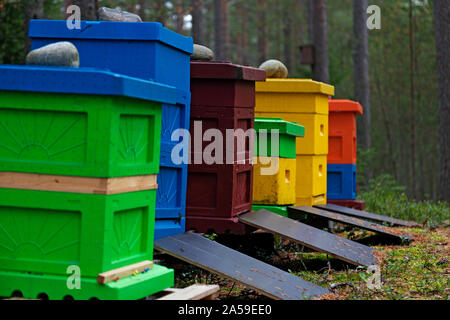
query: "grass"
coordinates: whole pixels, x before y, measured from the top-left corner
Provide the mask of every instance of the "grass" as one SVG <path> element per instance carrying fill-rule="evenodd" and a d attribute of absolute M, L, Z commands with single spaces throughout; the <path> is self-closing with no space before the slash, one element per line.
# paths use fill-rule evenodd
<path fill-rule="evenodd" d="M 448 227 L 433 230 L 425 229 L 401 229 L 415 235 L 416 240 L 407 246 L 376 246 L 375 248 L 384 254 L 385 258 L 381 265 L 382 287 L 378 290 L 369 290 L 366 281 L 370 276 L 364 268 L 347 268 L 339 270 L 325 270 L 321 272 L 304 270 L 295 273 L 308 280 L 328 288 L 335 293 L 329 298 L 337 300 L 448 300 L 450 292 L 450 246 L 448 242 L 450 234 Z"/>
<path fill-rule="evenodd" d="M 416 201 L 411 199 L 403 192 L 404 188 L 398 185 L 394 179 L 389 175 L 382 175 L 370 181 L 368 185 L 359 194 L 358 198 L 366 202 L 366 210 L 372 212 L 406 220 L 415 221 L 419 223 L 423 223 L 429 226 L 434 226 L 446 220 L 450 219 L 450 208 L 449 204 L 445 202 L 427 201 Z"/>

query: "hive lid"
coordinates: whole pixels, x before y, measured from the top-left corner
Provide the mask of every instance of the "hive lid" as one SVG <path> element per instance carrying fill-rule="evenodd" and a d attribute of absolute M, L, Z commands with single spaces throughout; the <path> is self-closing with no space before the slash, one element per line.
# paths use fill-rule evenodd
<path fill-rule="evenodd" d="M 298 137 L 304 137 L 305 131 L 305 127 L 294 122 L 287 122 L 280 118 L 255 118 L 255 129 L 258 133 L 262 129 L 270 130 L 274 129 L 278 129 L 280 134 L 286 134 Z"/>
<path fill-rule="evenodd" d="M 155 82 L 121 75 L 104 70 L 92 68 L 76 68 L 56 67 L 38 66 L 0 65 L 0 90 L 42 92 L 82 94 L 101 95 L 113 95 L 124 96 L 164 103 L 175 104 L 177 99 L 177 90 L 173 87 L 165 85 Z"/>
<path fill-rule="evenodd" d="M 30 20 L 29 33 L 29 38 L 47 38 L 70 39 L 129 40 L 152 41 L 158 41 L 190 54 L 193 54 L 193 39 L 190 37 L 186 37 L 179 34 L 164 27 L 161 23 L 155 22 L 128 22 L 106 21 L 81 21 L 81 29 L 69 29 L 65 20 Z"/>
<path fill-rule="evenodd" d="M 334 100 L 329 100 L 329 111 L 332 112 L 353 112 L 357 114 L 362 115 L 363 113 L 363 109 L 361 105 L 357 102 L 349 100 L 342 100 L 336 99 Z"/>
<path fill-rule="evenodd" d="M 266 82 L 260 82 L 256 84 L 256 92 L 267 92 L 290 93 L 317 93 L 332 96 L 334 95 L 334 86 L 320 82 L 314 81 L 310 79 L 267 79 Z"/>
<path fill-rule="evenodd" d="M 255 68 L 251 67 L 233 64 L 229 62 L 191 62 L 191 78 L 216 79 L 234 79 L 238 80 L 259 81 L 265 81 L 266 77 L 266 73 L 265 70 Z"/>

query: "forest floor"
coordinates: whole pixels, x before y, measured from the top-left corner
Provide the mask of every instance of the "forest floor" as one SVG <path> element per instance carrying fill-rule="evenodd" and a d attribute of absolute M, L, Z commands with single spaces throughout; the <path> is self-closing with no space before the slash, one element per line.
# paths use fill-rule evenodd
<path fill-rule="evenodd" d="M 323 254 L 315 252 L 308 252 L 296 244 L 275 238 L 275 250 L 269 249 L 252 250 L 250 255 L 326 288 L 330 290 L 333 294 L 326 295 L 325 300 L 448 300 L 450 293 L 450 225 L 445 223 L 435 228 L 412 229 L 398 228 L 411 234 L 414 240 L 408 244 L 390 243 L 378 237 L 372 233 L 355 229 L 341 231 L 338 235 L 370 246 L 380 252 L 383 259 L 380 267 L 382 283 L 380 290 L 370 290 L 367 286 L 366 281 L 370 276 L 365 268 L 353 266 Z M 175 266 L 176 272 L 176 287 L 184 287 L 196 283 L 218 284 L 221 288 L 220 300 L 244 300 L 267 299 L 254 291 L 232 281 L 224 279 L 195 267 L 176 260 Z"/>

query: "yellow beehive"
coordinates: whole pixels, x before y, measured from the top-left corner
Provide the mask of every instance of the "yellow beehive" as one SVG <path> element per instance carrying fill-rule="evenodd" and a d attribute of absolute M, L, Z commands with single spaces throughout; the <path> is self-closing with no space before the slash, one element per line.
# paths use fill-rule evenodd
<path fill-rule="evenodd" d="M 301 198 L 326 194 L 327 190 L 327 156 L 305 156 L 297 155 L 296 162 L 296 197 Z"/>
<path fill-rule="evenodd" d="M 328 97 L 334 95 L 334 87 L 326 84 L 308 79 L 267 79 L 266 82 L 256 82 L 256 98 L 255 117 L 277 118 L 281 118 L 286 121 L 295 122 L 305 127 L 305 138 L 297 138 L 297 154 L 324 155 L 328 154 L 328 116 L 329 112 Z"/>
<path fill-rule="evenodd" d="M 292 159 L 273 157 L 254 157 L 253 200 L 253 204 L 268 205 L 291 205 L 296 203 L 296 194 L 295 190 L 296 182 L 296 159 Z"/>
<path fill-rule="evenodd" d="M 326 203 L 327 181 L 328 128 L 328 122 L 329 106 L 328 101 L 329 97 L 334 95 L 334 86 L 308 79 L 267 79 L 267 82 L 256 82 L 256 102 L 255 117 L 281 118 L 286 121 L 295 122 L 305 127 L 305 137 L 297 138 L 296 149 L 296 205 L 314 205 Z"/>

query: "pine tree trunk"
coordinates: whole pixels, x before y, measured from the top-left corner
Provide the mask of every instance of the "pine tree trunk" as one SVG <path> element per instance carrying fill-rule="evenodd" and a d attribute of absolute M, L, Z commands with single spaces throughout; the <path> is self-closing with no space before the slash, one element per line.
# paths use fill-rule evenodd
<path fill-rule="evenodd" d="M 73 4 L 78 6 L 80 7 L 81 15 L 81 20 L 92 21 L 96 21 L 97 19 L 98 1 L 96 0 L 73 0 Z"/>
<path fill-rule="evenodd" d="M 63 15 L 64 19 L 68 19 L 66 18 L 71 14 L 67 14 L 67 8 L 71 5 L 73 0 L 64 0 L 64 2 L 63 7 L 64 5 L 63 11 Z"/>
<path fill-rule="evenodd" d="M 223 42 L 222 49 L 223 59 L 227 61 L 231 59 L 229 54 L 230 48 L 230 44 L 229 23 L 229 13 L 228 0 L 222 0 L 221 3 L 222 25 L 221 32 L 222 30 L 222 36 Z"/>
<path fill-rule="evenodd" d="M 242 43 L 242 63 L 243 65 L 247 65 L 249 64 L 248 53 L 248 41 L 247 22 L 248 16 L 247 11 L 248 7 L 247 6 L 246 0 L 244 0 L 241 4 L 241 23 Z"/>
<path fill-rule="evenodd" d="M 371 145 L 371 116 L 370 93 L 369 71 L 368 30 L 366 23 L 367 15 L 366 11 L 368 6 L 368 0 L 353 0 L 353 16 L 354 22 L 353 26 L 354 32 L 354 84 L 355 100 L 359 102 L 363 107 L 364 112 L 358 127 L 358 142 L 362 149 L 370 149 Z M 366 182 L 372 177 L 371 166 L 369 163 L 366 175 Z"/>
<path fill-rule="evenodd" d="M 147 19 L 145 11 L 147 7 L 147 0 L 139 0 L 138 2 L 139 6 L 138 15 L 141 17 L 142 21 L 146 21 Z"/>
<path fill-rule="evenodd" d="M 184 20 L 184 9 L 183 0 L 177 0 L 176 5 L 176 32 L 180 34 L 184 33 L 183 32 Z"/>
<path fill-rule="evenodd" d="M 259 0 L 257 1 L 258 7 L 258 12 L 257 16 L 258 22 L 258 37 L 257 39 L 259 55 L 258 59 L 258 63 L 261 64 L 265 61 L 267 60 L 267 45 L 266 38 L 267 40 L 266 16 L 266 12 L 267 4 L 266 0 Z"/>
<path fill-rule="evenodd" d="M 22 4 L 23 5 L 25 24 L 24 22 L 25 42 L 25 52 L 28 53 L 30 49 L 31 43 L 30 39 L 28 38 L 29 20 L 32 19 L 42 19 L 44 15 L 44 1 L 42 0 L 24 0 Z"/>
<path fill-rule="evenodd" d="M 282 31 L 281 26 L 286 22 L 284 20 L 283 22 L 283 17 L 284 13 L 282 3 L 279 2 L 281 1 L 276 1 L 275 3 L 276 9 L 275 7 L 276 17 L 275 27 L 276 29 L 276 38 L 278 39 L 276 42 L 276 55 L 277 59 L 282 60 L 282 48 L 283 40 L 282 42 L 283 37 L 284 27 Z M 288 0 L 284 0 L 283 2 L 287 1 Z"/>
<path fill-rule="evenodd" d="M 166 18 L 167 18 L 164 11 L 164 0 L 153 0 L 152 2 L 154 11 L 156 14 L 155 13 L 155 18 L 156 22 L 159 22 L 164 25 L 166 24 Z"/>
<path fill-rule="evenodd" d="M 306 16 L 307 22 L 308 40 L 310 44 L 313 44 L 314 42 L 314 36 L 313 17 L 314 13 L 313 12 L 313 1 L 315 0 L 305 0 L 306 2 L 306 8 L 307 18 Z"/>
<path fill-rule="evenodd" d="M 315 0 L 313 3 L 313 28 L 314 32 L 315 62 L 313 70 L 313 80 L 329 83 L 328 53 L 327 25 L 326 4 L 326 0 Z"/>
<path fill-rule="evenodd" d="M 215 54 L 216 60 L 220 61 L 224 60 L 223 43 L 224 39 L 223 38 L 223 34 L 222 30 L 223 26 L 222 18 L 223 20 L 221 9 L 222 11 L 222 3 L 220 3 L 224 0 L 214 0 L 214 32 L 215 36 L 214 40 L 215 46 Z"/>
<path fill-rule="evenodd" d="M 409 39 L 410 61 L 410 118 L 411 154 L 410 160 L 411 172 L 411 192 L 414 198 L 416 195 L 416 179 L 417 181 L 416 172 L 416 148 L 415 125 L 416 120 L 415 111 L 415 81 L 414 74 L 415 68 L 414 57 L 415 53 L 414 34 L 414 25 L 413 4 L 412 0 L 409 0 Z"/>
<path fill-rule="evenodd" d="M 450 4 L 448 0 L 434 0 L 434 14 L 435 36 L 437 59 L 438 96 L 439 116 L 440 174 L 439 198 L 450 203 L 450 185 L 449 181 L 450 177 L 450 107 L 450 39 L 448 33 L 450 29 Z"/>
<path fill-rule="evenodd" d="M 289 71 L 290 69 L 291 71 L 292 63 L 292 18 L 291 13 L 292 7 L 289 2 L 285 0 L 287 5 L 284 9 L 283 12 L 283 17 L 284 25 L 283 29 L 284 37 L 284 62 Z"/>
<path fill-rule="evenodd" d="M 192 36 L 194 40 L 195 43 L 200 44 L 204 44 L 203 33 L 202 35 L 203 29 L 202 30 L 203 26 L 202 4 L 202 0 L 191 0 L 192 12 Z"/>
<path fill-rule="evenodd" d="M 292 39 L 297 42 L 294 42 L 294 61 L 298 64 L 301 60 L 301 52 L 299 46 L 303 44 L 304 44 L 304 31 L 305 23 L 302 15 L 302 19 L 300 14 L 301 13 L 306 10 L 301 10 L 307 5 L 303 2 L 306 0 L 301 0 L 303 1 L 294 1 L 294 4 L 295 16 L 299 17 L 298 20 L 294 20 L 294 34 L 291 39 Z"/>

